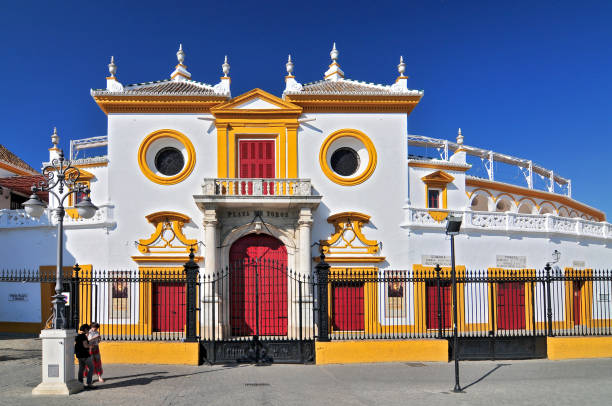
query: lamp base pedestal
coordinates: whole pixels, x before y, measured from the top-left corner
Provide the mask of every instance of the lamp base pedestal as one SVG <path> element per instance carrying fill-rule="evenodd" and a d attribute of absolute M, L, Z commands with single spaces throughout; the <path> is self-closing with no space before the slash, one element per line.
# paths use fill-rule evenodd
<path fill-rule="evenodd" d="M 79 382 L 75 379 L 74 346 L 74 341 L 77 334 L 71 330 L 47 329 L 49 330 L 42 330 L 39 337 L 42 339 L 42 382 L 32 390 L 32 395 L 68 395 L 79 392 L 83 389 L 83 384 Z"/>

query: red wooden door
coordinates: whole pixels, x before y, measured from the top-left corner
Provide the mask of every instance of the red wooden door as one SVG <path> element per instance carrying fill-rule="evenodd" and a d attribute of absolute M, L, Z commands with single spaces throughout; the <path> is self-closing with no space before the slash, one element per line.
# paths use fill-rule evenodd
<path fill-rule="evenodd" d="M 275 178 L 275 165 L 274 140 L 241 140 L 239 143 L 239 178 Z M 241 182 L 242 194 L 253 194 L 253 186 L 252 182 Z M 263 184 L 263 194 L 273 194 L 273 183 L 268 182 Z"/>
<path fill-rule="evenodd" d="M 185 298 L 185 284 L 173 282 L 153 283 L 153 317 L 154 323 L 153 327 L 154 331 L 167 332 L 184 332 L 186 315 Z"/>
<path fill-rule="evenodd" d="M 497 296 L 497 327 L 500 329 L 512 330 L 519 329 L 524 329 L 526 324 L 525 311 L 524 283 L 520 282 L 504 282 L 498 283 Z"/>
<path fill-rule="evenodd" d="M 267 235 L 249 234 L 236 241 L 230 249 L 230 321 L 233 336 L 254 335 L 287 335 L 287 276 L 286 272 L 287 260 L 287 252 L 283 243 L 274 237 Z"/>
<path fill-rule="evenodd" d="M 428 329 L 435 329 L 439 328 L 438 321 L 438 289 L 436 281 L 431 281 L 426 284 L 427 319 L 426 321 Z M 451 288 L 450 283 L 445 281 L 440 283 L 441 313 L 441 324 L 442 328 L 451 328 Z"/>
<path fill-rule="evenodd" d="M 582 281 L 573 281 L 573 313 L 574 317 L 573 317 L 575 325 L 581 325 L 581 295 Z"/>
<path fill-rule="evenodd" d="M 360 331 L 364 330 L 364 284 L 356 282 L 345 282 L 341 283 L 332 283 L 332 325 L 334 330 L 339 331 Z"/>

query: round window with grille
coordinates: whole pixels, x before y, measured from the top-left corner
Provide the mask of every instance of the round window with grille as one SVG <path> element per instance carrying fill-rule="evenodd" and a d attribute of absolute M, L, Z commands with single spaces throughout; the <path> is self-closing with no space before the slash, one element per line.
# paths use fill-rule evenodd
<path fill-rule="evenodd" d="M 338 174 L 342 176 L 350 176 L 357 172 L 357 170 L 359 167 L 360 161 L 358 153 L 354 149 L 347 147 L 341 147 L 333 152 L 330 161 L 331 166 L 334 171 Z"/>
<path fill-rule="evenodd" d="M 156 169 L 162 174 L 166 176 L 172 176 L 177 174 L 183 169 L 184 165 L 184 158 L 182 152 L 176 148 L 172 147 L 164 147 L 158 151 L 155 157 L 154 161 Z"/>
<path fill-rule="evenodd" d="M 355 129 L 344 129 L 336 131 L 328 136 L 323 142 L 319 154 L 319 161 L 324 174 L 333 182 L 343 186 L 355 186 L 367 180 L 372 174 L 376 166 L 377 157 L 376 150 L 373 143 L 367 135 L 360 131 Z"/>

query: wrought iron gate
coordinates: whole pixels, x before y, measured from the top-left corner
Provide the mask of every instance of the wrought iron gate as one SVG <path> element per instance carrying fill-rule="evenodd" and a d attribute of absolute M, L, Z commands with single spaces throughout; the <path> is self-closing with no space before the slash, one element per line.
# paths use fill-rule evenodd
<path fill-rule="evenodd" d="M 215 274 L 201 276 L 201 286 L 202 298 L 200 328 L 200 339 L 204 361 L 211 363 L 237 362 L 260 363 L 282 362 L 287 363 L 305 363 L 314 361 L 315 318 L 314 313 L 314 282 L 311 276 L 296 273 L 287 269 L 283 262 L 271 260 L 258 260 L 246 259 L 232 264 L 229 268 Z"/>

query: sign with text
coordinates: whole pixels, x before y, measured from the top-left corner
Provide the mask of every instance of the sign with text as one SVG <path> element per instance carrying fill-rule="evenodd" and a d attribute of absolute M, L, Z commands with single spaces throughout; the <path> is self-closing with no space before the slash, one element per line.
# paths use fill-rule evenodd
<path fill-rule="evenodd" d="M 8 301 L 11 302 L 20 301 L 27 302 L 28 300 L 28 294 L 26 293 L 11 293 L 10 292 Z"/>
<path fill-rule="evenodd" d="M 586 262 L 585 261 L 575 260 L 572 263 L 572 268 L 585 268 L 586 264 Z"/>
<path fill-rule="evenodd" d="M 496 266 L 499 268 L 526 268 L 526 256 L 499 255 L 496 255 Z"/>
<path fill-rule="evenodd" d="M 421 264 L 425 266 L 435 266 L 438 264 L 442 267 L 452 266 L 451 265 L 451 260 L 450 256 L 438 255 L 421 255 L 422 259 Z"/>

